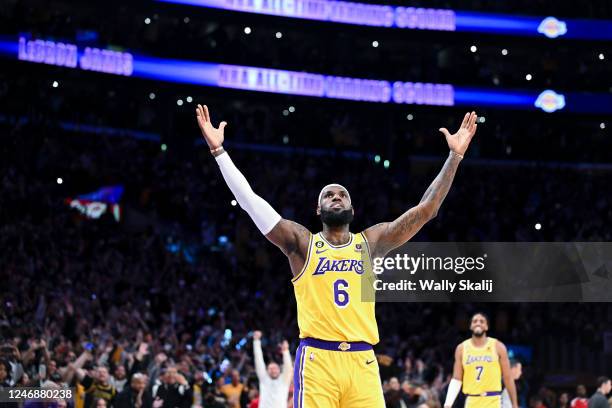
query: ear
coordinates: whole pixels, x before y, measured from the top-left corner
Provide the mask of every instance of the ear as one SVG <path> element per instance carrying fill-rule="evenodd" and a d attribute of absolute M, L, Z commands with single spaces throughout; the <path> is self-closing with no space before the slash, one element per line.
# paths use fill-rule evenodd
<path fill-rule="evenodd" d="M 355 212 L 354 208 L 351 204 L 351 209 L 353 217 L 355 213 Z"/>
<path fill-rule="evenodd" d="M 321 213 L 321 206 L 319 205 L 317 205 L 316 211 L 316 215 L 320 215 Z"/>

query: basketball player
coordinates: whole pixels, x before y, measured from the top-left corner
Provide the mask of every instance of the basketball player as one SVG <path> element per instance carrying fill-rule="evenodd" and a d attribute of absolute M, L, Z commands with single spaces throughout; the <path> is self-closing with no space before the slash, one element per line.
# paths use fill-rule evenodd
<path fill-rule="evenodd" d="M 493 338 L 487 336 L 488 326 L 488 317 L 482 313 L 477 313 L 472 316 L 470 327 L 472 337 L 459 344 L 456 349 L 453 373 L 453 377 L 449 385 L 444 407 L 451 408 L 461 388 L 466 397 L 465 408 L 501 408 L 502 378 L 509 395 L 512 408 L 518 408 L 516 389 L 510 366 L 507 350 L 503 343 Z"/>
<path fill-rule="evenodd" d="M 301 341 L 297 351 L 294 373 L 294 408 L 385 408 L 378 367 L 372 346 L 379 341 L 374 302 L 361 302 L 361 278 L 366 260 L 384 256 L 391 250 L 404 244 L 435 216 L 449 190 L 457 169 L 476 131 L 476 116 L 474 112 L 466 114 L 458 131 L 454 135 L 441 128 L 451 151 L 441 171 L 426 191 L 419 204 L 407 211 L 394 221 L 377 224 L 355 235 L 348 230 L 354 213 L 348 190 L 339 184 L 326 185 L 319 193 L 315 209 L 323 224 L 322 232 L 313 234 L 300 224 L 283 218 L 263 199 L 254 193 L 247 181 L 234 164 L 223 147 L 225 122 L 221 122 L 218 128 L 213 127 L 207 106 L 197 106 L 197 118 L 202 134 L 218 164 L 223 177 L 239 204 L 250 216 L 262 234 L 287 256 L 293 275 L 292 281 L 296 297 Z"/>

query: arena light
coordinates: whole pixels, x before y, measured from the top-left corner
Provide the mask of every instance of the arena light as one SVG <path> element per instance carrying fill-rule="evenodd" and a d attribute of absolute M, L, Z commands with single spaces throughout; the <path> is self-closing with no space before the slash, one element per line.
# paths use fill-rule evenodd
<path fill-rule="evenodd" d="M 275 36 L 277 39 L 281 39 L 283 35 L 282 36 L 282 32 L 278 31 L 280 32 L 276 32 L 275 35 Z"/>
<path fill-rule="evenodd" d="M 504 49 L 501 50 L 501 54 L 504 56 L 507 56 L 508 54 L 508 50 L 504 48 Z"/>
<path fill-rule="evenodd" d="M 59 185 L 63 184 L 63 179 L 60 177 L 59 176 L 56 180 L 57 184 Z"/>
<path fill-rule="evenodd" d="M 470 47 L 470 51 L 473 53 L 476 53 L 477 51 L 477 46 L 473 45 Z"/>
<path fill-rule="evenodd" d="M 152 92 L 149 94 L 149 99 L 154 100 L 156 98 L 156 94 Z"/>
<path fill-rule="evenodd" d="M 59 82 L 57 81 L 53 81 L 52 86 L 53 88 L 57 88 L 59 86 Z"/>
<path fill-rule="evenodd" d="M 232 11 L 329 22 L 334 23 L 416 30 L 429 30 L 484 33 L 535 37 L 584 39 L 589 40 L 612 40 L 612 20 L 576 19 L 559 19 L 553 16 L 526 16 L 427 8 L 403 7 L 332 0 L 280 0 L 267 2 L 247 0 L 156 0 L 162 2 L 221 9 Z"/>

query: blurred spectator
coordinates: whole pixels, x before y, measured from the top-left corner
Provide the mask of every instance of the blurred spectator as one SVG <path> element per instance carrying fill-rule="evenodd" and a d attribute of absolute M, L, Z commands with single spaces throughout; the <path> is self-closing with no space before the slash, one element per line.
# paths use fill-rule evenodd
<path fill-rule="evenodd" d="M 576 396 L 575 398 L 571 400 L 570 407 L 573 408 L 587 408 L 588 406 L 588 402 L 587 393 L 585 385 L 581 384 L 579 384 L 576 388 Z"/>
<path fill-rule="evenodd" d="M 602 376 L 597 379 L 597 385 L 598 387 L 596 391 L 591 397 L 588 402 L 588 408 L 608 408 L 608 402 L 607 397 L 610 392 L 612 388 L 612 382 L 608 377 Z"/>
<path fill-rule="evenodd" d="M 238 370 L 231 370 L 231 382 L 222 386 L 220 390 L 226 397 L 228 401 L 231 408 L 240 408 L 240 400 L 242 393 L 244 389 L 244 383 L 243 385 L 240 378 L 240 374 Z"/>
<path fill-rule="evenodd" d="M 176 367 L 172 365 L 168 365 L 162 368 L 160 376 L 151 387 L 150 396 L 153 401 L 153 408 L 190 408 L 192 400 L 192 394 L 190 386 L 184 376 L 178 373 Z"/>
<path fill-rule="evenodd" d="M 146 379 L 145 374 L 137 373 L 132 376 L 129 386 L 122 391 L 118 393 L 113 402 L 113 408 L 142 408 L 144 402 L 144 394 L 146 386 Z"/>
<path fill-rule="evenodd" d="M 253 335 L 253 348 L 256 372 L 259 382 L 259 408 L 285 408 L 287 403 L 290 384 L 292 380 L 293 370 L 288 342 L 284 340 L 281 347 L 283 362 L 282 371 L 276 362 L 269 362 L 266 370 L 261 343 L 262 331 L 255 331 Z"/>

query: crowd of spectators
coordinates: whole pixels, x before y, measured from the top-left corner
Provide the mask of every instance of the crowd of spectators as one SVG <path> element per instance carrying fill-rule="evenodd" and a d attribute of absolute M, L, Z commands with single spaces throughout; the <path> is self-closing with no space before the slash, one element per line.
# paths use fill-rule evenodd
<path fill-rule="evenodd" d="M 297 324 L 287 259 L 260 235 L 245 214 L 235 204 L 206 148 L 193 142 L 198 136 L 192 104 L 176 105 L 177 94 L 212 104 L 214 120 L 228 120 L 227 142 L 253 144 L 227 149 L 254 189 L 284 216 L 317 231 L 316 194 L 328 182 L 339 182 L 349 188 L 356 213 L 353 232 L 397 216 L 418 202 L 444 160 L 446 148 L 438 127 L 453 128 L 461 115 L 455 111 L 351 104 L 267 96 L 245 96 L 230 103 L 225 91 L 165 88 L 159 84 L 98 75 L 95 81 L 81 72 L 9 63 L 0 75 L 0 280 L 0 387 L 69 385 L 77 390 L 77 400 L 58 402 L 58 407 L 75 404 L 77 408 L 132 407 L 257 408 L 259 387 L 253 356 L 253 331 L 263 330 L 262 348 L 265 360 L 281 363 L 284 339 L 293 355 L 297 345 Z M 514 113 L 489 112 L 437 217 L 414 238 L 419 241 L 611 241 L 612 198 L 608 193 L 610 170 L 592 164 L 610 162 L 612 145 L 598 119 L 530 114 L 517 121 Z M 272 35 L 253 46 L 243 34 L 239 14 L 221 25 L 218 16 L 193 13 L 189 24 L 179 15 L 146 9 L 155 22 L 145 27 L 140 12 L 125 12 L 111 25 L 101 12 L 95 20 L 69 15 L 74 5 L 57 1 L 51 14 L 46 3 L 12 1 L 0 10 L 6 30 L 70 37 L 81 29 L 96 31 L 106 41 L 153 53 L 153 45 L 166 56 L 302 69 L 333 74 L 375 76 L 399 79 L 476 82 L 484 87 L 498 73 L 504 86 L 512 83 L 513 71 L 527 60 L 517 46 L 515 65 L 489 61 L 486 53 L 497 45 L 480 47 L 485 53 L 464 58 L 465 44 L 435 45 L 411 37 L 411 55 L 398 54 L 396 63 L 374 64 L 381 59 L 393 61 L 392 48 L 407 45 L 394 38 L 378 50 L 371 49 L 364 33 L 335 35 L 325 28 L 325 40 L 306 27 L 286 33 L 287 44 L 276 46 Z M 550 367 L 537 365 L 538 340 L 548 338 L 602 352 L 611 310 L 604 304 L 386 304 L 376 306 L 382 341 L 376 348 L 388 408 L 440 408 L 451 371 L 454 346 L 466 336 L 469 313 L 484 307 L 492 317 L 491 335 L 535 350 L 534 365 L 525 361 L 525 377 L 518 383 L 522 408 L 582 408 L 591 390 L 553 387 L 544 378 Z M 574 53 L 569 42 L 534 62 L 536 68 L 549 67 L 551 83 L 605 91 L 610 84 L 604 64 L 595 66 L 591 49 Z M 125 186 L 119 223 L 108 214 L 97 220 L 88 219 L 67 205 L 65 199 L 110 185 Z M 159 142 L 66 128 L 66 123 L 134 129 L 161 134 Z M 476 10 L 545 13 L 544 2 L 473 2 Z M 609 3 L 593 2 L 580 8 L 583 17 L 610 17 Z M 573 2 L 556 2 L 562 12 L 574 14 Z M 367 52 L 352 52 L 346 43 L 369 46 Z M 554 59 L 572 54 L 572 65 L 565 67 Z M 294 147 L 325 149 L 300 154 Z M 436 0 L 426 7 L 455 7 Z M 341 155 L 346 149 L 360 153 L 350 159 Z M 485 163 L 484 159 L 510 159 L 514 161 Z M 570 161 L 566 167 L 550 161 Z M 264 147 L 282 147 L 273 153 Z"/>
<path fill-rule="evenodd" d="M 2 146 L 0 210 L 0 260 L 2 279 L 0 323 L 6 375 L 0 381 L 6 385 L 78 384 L 82 406 L 155 406 L 249 407 L 258 398 L 250 332 L 263 329 L 266 361 L 281 361 L 279 342 L 289 339 L 292 352 L 298 344 L 295 308 L 285 258 L 259 234 L 241 209 L 230 204 L 232 198 L 203 146 L 186 152 L 163 150 L 154 142 L 61 130 L 53 121 L 32 121 L 2 127 L 7 143 Z M 569 169 L 464 165 L 437 218 L 420 233 L 416 240 L 500 240 L 523 241 L 554 240 L 609 240 L 610 202 L 605 193 L 607 174 Z M 397 215 L 417 201 L 442 162 L 420 167 L 407 161 L 386 169 L 368 159 L 313 157 L 302 154 L 266 154 L 234 149 L 231 154 L 254 188 L 286 217 L 298 221 L 315 231 L 319 227 L 314 211 L 316 190 L 329 181 L 340 181 L 351 190 L 356 212 L 355 230 Z M 382 304 L 377 308 L 382 340 L 377 349 L 388 406 L 437 407 L 449 377 L 453 347 L 464 337 L 469 313 L 480 306 L 469 304 Z M 607 324 L 605 304 L 533 305 L 487 305 L 497 323 L 492 332 L 510 343 L 530 345 L 539 337 L 561 332 L 570 339 L 584 338 L 594 350 L 603 350 L 602 334 Z M 123 219 L 118 223 L 111 216 L 89 221 L 67 206 L 64 199 L 111 184 L 124 184 Z M 524 403 L 537 408 L 537 398 L 548 408 L 558 407 L 548 388 L 539 389 L 546 367 L 526 367 L 528 375 L 522 388 Z M 532 227 L 536 220 L 546 227 L 539 231 Z"/>

